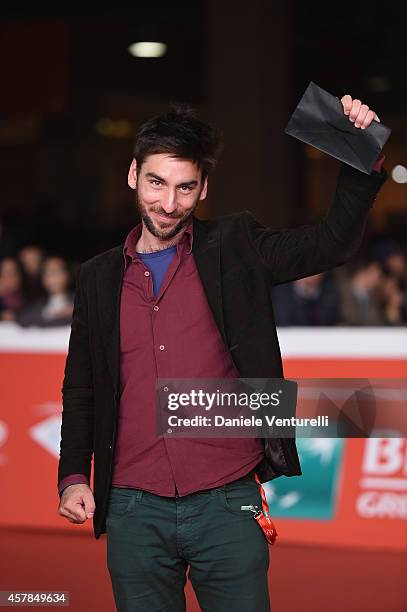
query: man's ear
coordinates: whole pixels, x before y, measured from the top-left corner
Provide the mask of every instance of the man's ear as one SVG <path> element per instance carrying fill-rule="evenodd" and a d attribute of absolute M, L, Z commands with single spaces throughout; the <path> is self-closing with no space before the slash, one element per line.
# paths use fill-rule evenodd
<path fill-rule="evenodd" d="M 134 158 L 130 166 L 128 174 L 128 184 L 131 189 L 135 190 L 137 185 L 137 163 L 135 159 Z"/>
<path fill-rule="evenodd" d="M 203 200 L 206 198 L 207 194 L 208 181 L 208 177 L 206 177 L 204 181 L 204 184 L 200 194 L 199 200 Z"/>

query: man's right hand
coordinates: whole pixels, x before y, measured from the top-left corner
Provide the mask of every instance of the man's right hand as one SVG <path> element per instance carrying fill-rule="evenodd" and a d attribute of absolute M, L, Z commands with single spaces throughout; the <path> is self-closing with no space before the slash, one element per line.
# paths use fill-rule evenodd
<path fill-rule="evenodd" d="M 58 509 L 58 513 L 68 519 L 70 522 L 80 524 L 84 523 L 88 518 L 92 518 L 95 510 L 95 505 L 93 493 L 89 486 L 85 484 L 73 484 L 65 488 L 62 494 Z"/>

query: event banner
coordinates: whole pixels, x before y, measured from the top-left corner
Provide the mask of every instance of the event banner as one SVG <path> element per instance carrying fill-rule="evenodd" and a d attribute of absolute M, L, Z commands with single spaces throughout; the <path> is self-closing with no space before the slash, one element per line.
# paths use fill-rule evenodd
<path fill-rule="evenodd" d="M 315 435 L 310 437 L 296 436 L 303 473 L 302 477 L 281 477 L 264 484 L 271 514 L 278 531 L 280 541 L 407 550 L 407 442 L 405 436 L 389 430 L 387 422 L 386 428 L 371 433 L 370 437 L 348 437 Z M 59 453 L 62 401 L 61 390 L 66 354 L 57 341 L 54 347 L 47 349 L 43 344 L 40 351 L 20 345 L 16 351 L 10 346 L 0 347 L 0 485 L 3 492 L 0 516 L 0 525 L 92 532 L 92 524 L 89 520 L 83 525 L 73 525 L 58 515 L 57 468 Z M 285 378 L 296 383 L 298 391 L 297 416 L 301 414 L 308 401 L 315 406 L 315 398 L 322 388 L 340 411 L 352 395 L 351 388 L 334 384 L 334 379 L 359 378 L 375 390 L 375 403 L 368 402 L 376 415 L 387 405 L 389 414 L 398 414 L 401 400 L 405 402 L 406 385 L 402 378 L 407 372 L 407 356 L 391 355 L 344 357 L 290 354 L 288 341 L 287 355 L 284 359 Z M 380 377 L 390 379 L 395 379 L 378 393 L 376 384 Z M 323 376 L 331 379 L 328 385 L 322 380 Z M 370 422 L 362 419 L 361 424 L 366 427 Z"/>

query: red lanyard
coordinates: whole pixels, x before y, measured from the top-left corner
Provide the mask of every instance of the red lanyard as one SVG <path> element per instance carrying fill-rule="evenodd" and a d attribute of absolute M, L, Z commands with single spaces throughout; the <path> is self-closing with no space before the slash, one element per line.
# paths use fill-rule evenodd
<path fill-rule="evenodd" d="M 258 478 L 257 474 L 254 474 L 255 479 L 259 486 L 262 500 L 262 511 L 256 506 L 253 508 L 254 516 L 263 532 L 267 540 L 270 544 L 274 544 L 277 536 L 278 535 L 274 524 L 270 517 L 269 513 L 269 509 L 264 489 L 259 478 Z"/>

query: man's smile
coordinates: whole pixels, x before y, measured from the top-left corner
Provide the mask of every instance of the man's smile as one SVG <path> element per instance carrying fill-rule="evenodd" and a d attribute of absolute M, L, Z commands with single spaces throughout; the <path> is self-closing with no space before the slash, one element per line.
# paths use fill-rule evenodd
<path fill-rule="evenodd" d="M 160 222 L 166 222 L 168 223 L 173 222 L 178 220 L 178 218 L 175 218 L 162 215 L 159 213 L 153 212 L 153 213 L 157 218 Z"/>

